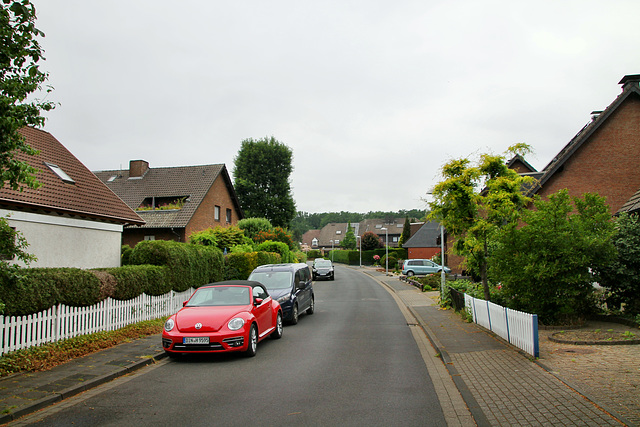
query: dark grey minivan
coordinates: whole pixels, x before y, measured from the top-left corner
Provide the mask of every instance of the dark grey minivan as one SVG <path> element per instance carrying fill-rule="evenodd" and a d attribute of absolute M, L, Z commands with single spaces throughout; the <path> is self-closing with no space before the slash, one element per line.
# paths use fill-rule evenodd
<path fill-rule="evenodd" d="M 248 280 L 262 283 L 267 289 L 270 295 L 280 303 L 283 313 L 283 318 L 291 324 L 298 324 L 298 318 L 301 313 L 313 314 L 314 310 L 314 296 L 312 284 L 312 275 L 309 266 L 303 263 L 288 263 L 284 264 L 270 264 L 257 267 L 249 276 Z"/>

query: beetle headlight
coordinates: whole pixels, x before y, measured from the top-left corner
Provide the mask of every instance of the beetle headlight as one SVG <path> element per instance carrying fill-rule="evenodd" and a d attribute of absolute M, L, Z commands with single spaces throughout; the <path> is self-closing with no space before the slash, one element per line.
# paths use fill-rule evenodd
<path fill-rule="evenodd" d="M 165 331 L 170 332 L 174 327 L 175 323 L 173 319 L 174 318 L 170 318 L 165 322 L 164 329 Z"/>
<path fill-rule="evenodd" d="M 233 331 L 241 329 L 244 325 L 244 319 L 240 318 L 234 318 L 228 322 L 228 328 Z"/>

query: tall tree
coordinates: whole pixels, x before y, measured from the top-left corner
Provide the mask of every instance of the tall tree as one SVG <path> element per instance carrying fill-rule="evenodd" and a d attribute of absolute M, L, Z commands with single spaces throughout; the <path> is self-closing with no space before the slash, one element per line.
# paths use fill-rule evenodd
<path fill-rule="evenodd" d="M 246 139 L 242 141 L 240 150 L 234 159 L 235 167 L 233 172 L 235 189 L 240 203 L 248 217 L 258 217 L 267 218 L 273 226 L 287 227 L 296 214 L 295 205 L 291 191 L 289 179 L 293 169 L 292 163 L 293 155 L 292 150 L 284 144 L 278 141 L 273 137 L 258 140 Z"/>
<path fill-rule="evenodd" d="M 38 153 L 26 143 L 18 131 L 25 126 L 42 126 L 45 120 L 40 111 L 48 111 L 54 108 L 54 103 L 33 98 L 32 94 L 42 91 L 44 83 L 48 80 L 48 74 L 40 70 L 38 63 L 43 57 L 43 52 L 36 38 L 45 35 L 35 27 L 36 14 L 35 7 L 27 0 L 13 1 L 3 0 L 0 10 L 0 179 L 2 186 L 7 185 L 16 191 L 24 185 L 35 188 L 39 185 L 35 178 L 36 170 L 26 162 L 15 158 L 16 151 L 21 151 L 29 155 L 34 155 Z M 47 92 L 52 91 L 49 86 Z"/>
<path fill-rule="evenodd" d="M 532 182 L 530 177 L 521 176 L 515 171 L 507 167 L 505 156 L 482 154 L 477 165 L 473 166 L 467 158 L 453 160 L 445 164 L 442 169 L 443 181 L 437 184 L 432 193 L 435 200 L 430 203 L 431 211 L 427 218 L 438 220 L 456 240 L 453 249 L 458 254 L 466 257 L 468 267 L 476 270 L 482 280 L 485 300 L 490 299 L 487 271 L 489 252 L 489 243 L 498 229 L 517 222 L 522 208 L 531 200 L 523 194 L 523 189 Z M 525 154 L 531 151 L 527 144 L 518 144 L 508 149 L 507 154 Z"/>
<path fill-rule="evenodd" d="M 25 126 L 41 126 L 44 122 L 41 111 L 48 111 L 54 108 L 53 102 L 35 99 L 32 95 L 42 90 L 42 86 L 48 80 L 48 74 L 40 70 L 38 63 L 43 57 L 43 52 L 36 38 L 45 35 L 35 27 L 36 14 L 34 6 L 27 0 L 16 1 L 2 0 L 0 7 L 0 187 L 8 186 L 14 190 L 20 190 L 25 187 L 36 188 L 40 185 L 34 177 L 37 170 L 24 161 L 15 158 L 16 152 L 20 151 L 29 155 L 34 155 L 38 152 L 27 144 L 18 131 Z M 0 282 L 7 283 L 17 277 L 17 265 L 9 265 L 8 260 L 17 259 L 26 263 L 32 261 L 36 258 L 25 251 L 28 244 L 22 235 L 10 226 L 4 217 L 0 217 Z"/>
<path fill-rule="evenodd" d="M 350 222 L 349 221 L 347 231 L 345 236 L 341 243 L 341 247 L 345 249 L 351 250 L 355 249 L 357 244 L 355 234 Z"/>
<path fill-rule="evenodd" d="M 402 233 L 399 239 L 398 244 L 399 247 L 402 248 L 404 243 L 408 240 L 409 240 L 411 232 L 410 229 L 410 222 L 408 217 L 405 217 L 405 220 Z"/>

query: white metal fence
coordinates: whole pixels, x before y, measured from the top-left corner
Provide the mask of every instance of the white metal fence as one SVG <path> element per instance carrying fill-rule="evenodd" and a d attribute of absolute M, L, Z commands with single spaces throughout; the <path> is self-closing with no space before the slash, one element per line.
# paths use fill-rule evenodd
<path fill-rule="evenodd" d="M 531 314 L 510 309 L 501 306 L 485 300 L 475 298 L 465 294 L 465 305 L 473 318 L 474 322 L 490 330 L 507 341 L 535 357 L 539 357 L 538 319 L 536 314 Z"/>
<path fill-rule="evenodd" d="M 191 288 L 183 292 L 171 292 L 161 296 L 151 296 L 144 294 L 130 300 L 122 301 L 108 298 L 95 305 L 87 307 L 72 307 L 60 304 L 52 307 L 45 311 L 25 316 L 0 316 L 0 355 L 7 352 L 87 334 L 118 329 L 130 324 L 162 317 L 175 313 L 195 290 Z"/>

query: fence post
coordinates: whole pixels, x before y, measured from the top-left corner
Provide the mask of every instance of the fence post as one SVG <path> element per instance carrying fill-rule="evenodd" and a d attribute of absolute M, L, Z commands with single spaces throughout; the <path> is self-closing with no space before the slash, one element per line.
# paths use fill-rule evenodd
<path fill-rule="evenodd" d="M 489 306 L 489 301 L 485 301 L 487 310 L 487 314 L 489 326 L 489 330 L 492 331 L 491 320 L 491 312 Z"/>
<path fill-rule="evenodd" d="M 508 313 L 509 309 L 508 308 L 504 308 L 505 321 L 507 334 L 507 340 L 510 344 L 511 343 L 510 330 L 509 324 Z"/>
<path fill-rule="evenodd" d="M 533 344 L 534 348 L 533 349 L 535 358 L 539 358 L 539 343 L 538 322 L 538 315 L 536 314 L 532 314 L 532 320 L 533 340 Z"/>

